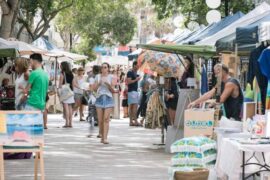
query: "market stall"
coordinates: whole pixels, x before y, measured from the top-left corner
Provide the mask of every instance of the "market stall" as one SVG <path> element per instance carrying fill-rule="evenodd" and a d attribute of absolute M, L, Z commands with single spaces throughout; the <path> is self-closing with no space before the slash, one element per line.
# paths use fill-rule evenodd
<path fill-rule="evenodd" d="M 14 64 L 14 60 L 18 57 L 20 57 L 24 55 L 29 55 L 33 53 L 40 53 L 42 54 L 47 52 L 43 50 L 29 44 L 16 40 L 7 40 L 0 38 L 0 59 L 1 57 L 0 64 L 0 70 L 1 68 L 0 77 L 0 81 L 1 85 L 0 90 L 0 109 L 3 110 L 15 110 L 15 82 L 16 76 Z"/>

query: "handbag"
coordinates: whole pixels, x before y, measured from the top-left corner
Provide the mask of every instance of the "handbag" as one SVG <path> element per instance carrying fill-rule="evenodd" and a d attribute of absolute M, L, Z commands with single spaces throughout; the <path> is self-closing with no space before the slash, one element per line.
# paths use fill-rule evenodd
<path fill-rule="evenodd" d="M 62 102 L 73 96 L 74 96 L 74 94 L 70 87 L 70 85 L 71 84 L 67 83 L 66 79 L 66 75 L 64 73 L 65 80 L 65 84 L 61 86 L 63 87 L 61 89 L 60 87 L 59 94 L 59 100 Z"/>
<path fill-rule="evenodd" d="M 86 97 L 84 96 L 82 96 L 82 102 L 81 100 L 82 105 L 88 105 L 88 101 Z"/>

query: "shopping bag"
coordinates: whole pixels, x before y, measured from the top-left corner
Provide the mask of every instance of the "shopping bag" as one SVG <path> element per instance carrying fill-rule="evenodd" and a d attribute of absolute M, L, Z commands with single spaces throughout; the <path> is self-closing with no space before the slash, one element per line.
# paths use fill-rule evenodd
<path fill-rule="evenodd" d="M 70 85 L 68 83 L 63 85 L 62 86 L 62 87 L 59 91 L 59 98 L 62 103 L 65 99 L 66 100 L 74 95 L 73 91 L 70 89 Z"/>
<path fill-rule="evenodd" d="M 185 122 L 184 125 L 184 137 L 199 136 L 212 136 L 213 132 L 214 124 L 214 120 L 215 110 L 213 109 L 186 109 L 184 115 Z"/>

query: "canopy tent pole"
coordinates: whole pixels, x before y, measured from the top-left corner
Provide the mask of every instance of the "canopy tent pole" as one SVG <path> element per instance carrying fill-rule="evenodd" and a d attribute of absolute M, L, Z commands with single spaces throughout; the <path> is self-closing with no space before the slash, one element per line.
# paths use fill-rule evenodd
<path fill-rule="evenodd" d="M 175 53 L 181 63 L 186 71 L 187 71 L 187 69 L 185 65 L 179 55 L 180 54 Z"/>
<path fill-rule="evenodd" d="M 179 56 L 179 54 L 175 52 L 176 55 L 180 61 L 186 71 L 187 71 L 187 68 L 186 67 Z M 197 69 L 199 74 L 201 75 L 201 71 L 200 70 L 194 62 L 192 60 L 192 64 L 193 63 L 195 68 Z"/>

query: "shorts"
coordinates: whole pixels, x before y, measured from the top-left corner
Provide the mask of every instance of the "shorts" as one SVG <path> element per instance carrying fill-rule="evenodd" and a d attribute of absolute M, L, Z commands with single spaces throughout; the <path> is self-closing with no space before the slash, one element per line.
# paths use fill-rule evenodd
<path fill-rule="evenodd" d="M 169 110 L 170 109 L 176 110 L 177 109 L 178 99 L 179 98 L 174 98 L 172 99 L 168 100 L 170 101 L 165 101 L 166 106 Z"/>
<path fill-rule="evenodd" d="M 18 110 L 24 110 L 26 105 L 26 101 L 24 102 L 19 104 L 15 106 L 15 109 Z"/>
<path fill-rule="evenodd" d="M 84 94 L 79 94 L 75 93 L 74 96 L 75 101 L 78 100 L 82 101 L 83 95 Z"/>
<path fill-rule="evenodd" d="M 128 99 L 123 99 L 122 102 L 122 107 L 128 107 Z"/>
<path fill-rule="evenodd" d="M 39 111 L 43 112 L 45 110 L 41 110 L 28 104 L 27 105 L 26 103 L 25 108 L 24 110 L 29 111 Z"/>
<path fill-rule="evenodd" d="M 135 91 L 131 91 L 133 92 L 128 92 L 128 105 L 137 104 L 139 103 L 139 93 Z"/>
<path fill-rule="evenodd" d="M 95 104 L 97 108 L 102 108 L 104 109 L 109 108 L 113 108 L 114 106 L 114 102 L 113 98 L 106 95 L 102 95 L 100 96 L 96 99 L 96 100 Z"/>

